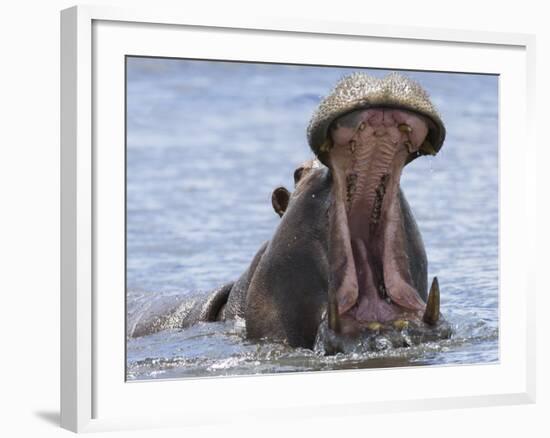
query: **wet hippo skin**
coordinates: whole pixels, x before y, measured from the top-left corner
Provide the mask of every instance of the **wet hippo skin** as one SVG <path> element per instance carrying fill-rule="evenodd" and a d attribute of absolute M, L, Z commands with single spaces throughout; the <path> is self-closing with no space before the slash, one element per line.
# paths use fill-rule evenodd
<path fill-rule="evenodd" d="M 285 342 L 294 347 L 313 348 L 321 336 L 328 352 L 341 350 L 346 340 L 374 332 L 410 330 L 414 333 L 450 336 L 439 313 L 439 285 L 435 278 L 428 292 L 427 257 L 419 230 L 400 185 L 400 177 L 406 166 L 421 155 L 436 155 L 444 142 L 445 130 L 440 117 L 420 85 L 401 75 L 393 74 L 380 79 L 361 74 L 355 74 L 342 79 L 320 104 L 312 118 L 307 131 L 309 144 L 316 157 L 299 166 L 294 173 L 295 186 L 292 193 L 280 186 L 272 193 L 272 205 L 281 220 L 270 241 L 261 246 L 248 268 L 237 280 L 214 291 L 184 318 L 183 327 L 199 321 L 211 321 L 241 318 L 245 321 L 247 337 Z"/>

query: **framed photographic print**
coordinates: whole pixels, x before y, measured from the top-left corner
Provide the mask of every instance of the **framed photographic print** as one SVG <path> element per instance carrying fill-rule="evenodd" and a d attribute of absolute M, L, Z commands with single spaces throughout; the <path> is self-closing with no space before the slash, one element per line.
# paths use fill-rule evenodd
<path fill-rule="evenodd" d="M 534 202 L 533 143 L 528 121 L 532 115 L 532 36 L 379 26 L 261 20 L 221 22 L 205 17 L 77 6 L 62 12 L 62 426 L 75 431 L 199 424 L 215 415 L 219 422 L 252 414 L 258 417 L 357 414 L 379 411 L 434 408 L 529 402 L 534 398 L 534 352 L 529 249 L 534 241 L 534 227 L 518 226 L 535 222 L 526 207 Z"/>

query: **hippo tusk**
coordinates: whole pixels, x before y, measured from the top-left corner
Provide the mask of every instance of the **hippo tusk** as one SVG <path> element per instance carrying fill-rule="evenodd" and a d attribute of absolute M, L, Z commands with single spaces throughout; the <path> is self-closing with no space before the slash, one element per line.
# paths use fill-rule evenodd
<path fill-rule="evenodd" d="M 430 290 L 427 302 L 425 311 L 423 316 L 423 320 L 426 324 L 430 325 L 434 325 L 438 322 L 440 315 L 440 292 L 437 277 L 434 277 Z"/>
<path fill-rule="evenodd" d="M 427 140 L 425 140 L 420 149 L 425 153 L 433 156 L 437 154 L 437 152 L 433 145 Z"/>

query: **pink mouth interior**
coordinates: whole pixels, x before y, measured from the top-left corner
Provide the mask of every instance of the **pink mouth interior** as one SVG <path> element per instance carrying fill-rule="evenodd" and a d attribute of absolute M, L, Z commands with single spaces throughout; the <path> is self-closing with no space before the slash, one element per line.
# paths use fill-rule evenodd
<path fill-rule="evenodd" d="M 402 170 L 411 154 L 417 152 L 428 134 L 428 125 L 422 116 L 408 111 L 388 108 L 372 108 L 351 113 L 336 121 L 330 132 L 333 145 L 329 153 L 329 163 L 334 179 L 334 207 L 331 212 L 330 258 L 334 267 L 333 277 L 339 315 L 361 323 L 372 322 L 386 322 L 400 318 L 418 316 L 426 306 L 413 285 L 406 248 L 401 207 L 399 200 L 399 183 Z"/>

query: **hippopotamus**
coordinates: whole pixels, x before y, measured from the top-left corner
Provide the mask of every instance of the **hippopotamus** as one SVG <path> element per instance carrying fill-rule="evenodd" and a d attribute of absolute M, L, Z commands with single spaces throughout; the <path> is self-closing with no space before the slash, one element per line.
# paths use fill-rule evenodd
<path fill-rule="evenodd" d="M 418 157 L 438 154 L 445 140 L 445 128 L 441 118 L 426 92 L 418 83 L 403 75 L 395 73 L 379 78 L 357 72 L 340 80 L 314 111 L 307 129 L 307 140 L 315 157 L 299 166 L 294 173 L 295 186 L 292 193 L 281 186 L 272 193 L 272 205 L 281 220 L 271 239 L 260 247 L 246 270 L 236 281 L 221 286 L 196 305 L 182 321 L 183 328 L 198 321 L 223 321 L 241 317 L 245 322 L 246 337 L 253 340 L 264 339 L 286 343 L 292 347 L 314 348 L 317 343 L 322 342 L 327 352 L 342 351 L 347 342 L 370 334 L 406 332 L 421 340 L 450 336 L 450 330 L 439 313 L 440 294 L 438 281 L 435 277 L 428 292 L 427 258 L 421 235 L 399 182 L 403 169 Z"/>

